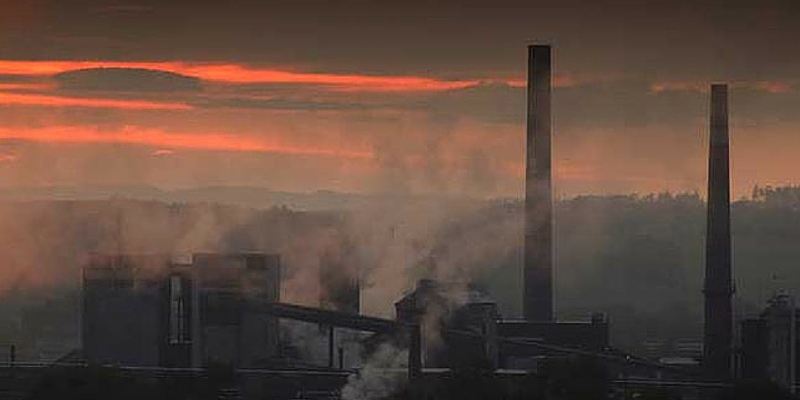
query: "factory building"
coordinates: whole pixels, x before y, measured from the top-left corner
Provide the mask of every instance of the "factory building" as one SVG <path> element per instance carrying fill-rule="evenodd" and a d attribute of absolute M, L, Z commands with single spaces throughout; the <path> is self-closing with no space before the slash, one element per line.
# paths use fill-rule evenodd
<path fill-rule="evenodd" d="M 167 258 L 159 255 L 145 256 L 93 255 L 88 265 L 83 271 L 83 316 L 82 345 L 86 361 L 99 364 L 117 364 L 139 366 L 171 365 L 168 353 L 174 353 L 165 347 L 182 347 L 181 343 L 168 341 L 169 324 L 164 317 L 169 311 L 169 275 L 163 276 L 161 271 L 173 271 L 178 275 L 183 266 L 171 264 Z"/>
<path fill-rule="evenodd" d="M 769 300 L 767 306 L 758 318 L 747 319 L 741 322 L 741 343 L 740 374 L 742 378 L 751 379 L 768 379 L 784 387 L 791 389 L 800 382 L 797 366 L 800 359 L 798 336 L 798 332 L 800 320 L 800 311 L 797 307 L 794 297 L 782 291 Z"/>
<path fill-rule="evenodd" d="M 608 323 L 602 314 L 595 314 L 590 321 L 534 322 L 522 320 L 504 320 L 498 312 L 496 303 L 483 293 L 473 289 L 463 289 L 464 285 L 447 285 L 428 279 L 419 280 L 417 287 L 395 304 L 397 323 L 402 326 L 418 325 L 421 338 L 420 348 L 422 368 L 454 368 L 466 366 L 494 369 L 535 369 L 537 360 L 557 354 L 536 346 L 529 346 L 531 342 L 596 352 L 608 351 L 609 343 Z"/>
<path fill-rule="evenodd" d="M 276 255 L 254 254 L 195 254 L 190 264 L 173 263 L 167 255 L 93 255 L 83 271 L 83 350 L 85 359 L 91 363 L 154 367 L 206 367 L 212 362 L 241 368 L 250 368 L 264 365 L 278 355 L 278 323 L 276 318 L 249 310 L 244 300 L 255 299 L 278 302 L 280 294 L 280 258 Z"/>
<path fill-rule="evenodd" d="M 498 367 L 499 345 L 497 339 L 497 322 L 499 318 L 496 303 L 474 289 L 462 289 L 462 285 L 447 285 L 428 279 L 419 280 L 416 288 L 395 303 L 396 319 L 400 326 L 419 326 L 420 340 L 419 347 L 421 368 L 455 368 L 468 366 L 494 369 Z M 464 300 L 458 302 L 453 299 Z"/>
<path fill-rule="evenodd" d="M 533 346 L 522 344 L 531 341 L 551 345 L 598 352 L 606 351 L 609 347 L 609 323 L 603 314 L 597 313 L 588 321 L 561 321 L 557 323 L 516 320 L 503 320 L 498 322 L 498 336 L 507 339 L 515 339 L 515 341 L 502 344 L 500 352 L 500 362 L 505 368 L 520 369 L 535 369 L 537 359 L 543 356 L 554 354 Z"/>

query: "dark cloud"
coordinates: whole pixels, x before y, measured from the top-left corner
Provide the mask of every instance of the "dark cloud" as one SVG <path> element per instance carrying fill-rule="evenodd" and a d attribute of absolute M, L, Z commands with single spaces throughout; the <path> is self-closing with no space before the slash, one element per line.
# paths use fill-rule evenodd
<path fill-rule="evenodd" d="M 200 79 L 163 71 L 132 68 L 93 68 L 72 71 L 57 74 L 54 78 L 61 89 L 83 91 L 109 91 L 132 92 L 189 92 L 202 90 Z"/>
<path fill-rule="evenodd" d="M 227 108 L 250 109 L 294 110 L 303 111 L 326 111 L 349 110 L 362 110 L 375 109 L 380 107 L 374 105 L 349 102 L 326 102 L 310 100 L 270 99 L 265 99 L 242 97 L 228 97 L 218 98 L 213 97 L 190 102 L 194 106 L 206 108 Z"/>
<path fill-rule="evenodd" d="M 48 19 L 16 40 L 3 43 L 0 48 L 7 57 L 36 57 L 99 58 L 213 60 L 301 65 L 314 69 L 384 73 L 406 73 L 431 72 L 455 76 L 490 71 L 523 72 L 524 46 L 530 41 L 549 41 L 557 45 L 559 69 L 576 72 L 598 71 L 641 75 L 692 76 L 702 73 L 716 78 L 790 76 L 800 69 L 800 57 L 791 38 L 800 37 L 800 3 L 788 0 L 722 2 L 718 0 L 589 1 L 567 0 L 426 1 L 378 2 L 363 0 L 280 0 L 268 1 L 241 0 L 233 2 L 160 0 L 119 3 L 98 0 L 42 1 Z M 54 32 L 69 37 L 99 36 L 128 43 L 123 46 L 48 46 L 46 37 Z M 95 10 L 116 10 L 99 14 Z"/>
<path fill-rule="evenodd" d="M 648 127 L 646 126 L 669 127 L 679 130 L 695 125 L 698 120 L 705 118 L 708 104 L 707 83 L 697 83 L 699 90 L 692 89 L 657 92 L 652 90 L 653 81 L 632 78 L 603 80 L 572 86 L 558 87 L 554 89 L 553 101 L 554 113 L 558 129 L 585 129 L 589 127 L 609 130 Z M 525 89 L 501 84 L 488 84 L 465 89 L 433 94 L 421 99 L 408 100 L 391 103 L 394 107 L 427 111 L 433 114 L 453 116 L 468 116 L 492 123 L 523 125 L 525 118 Z M 731 84 L 732 118 L 761 119 L 800 122 L 796 107 L 800 102 L 800 92 L 789 85 L 787 91 L 773 92 L 764 89 L 765 84 L 744 82 Z"/>
<path fill-rule="evenodd" d="M 456 117 L 462 115 L 471 116 L 489 122 L 519 124 L 524 122 L 525 102 L 525 89 L 512 87 L 504 84 L 485 84 L 474 87 L 453 91 L 435 94 L 422 101 L 412 101 L 407 104 L 412 109 L 426 110 L 434 114 Z"/>
<path fill-rule="evenodd" d="M 412 96 L 384 94 L 339 94 L 322 91 L 317 93 L 307 87 L 297 87 L 294 97 L 288 90 L 274 90 L 263 85 L 254 88 L 244 85 L 231 89 L 231 95 L 209 97 L 191 102 L 196 107 L 320 111 L 338 111 L 401 110 L 428 114 L 435 119 L 455 120 L 461 117 L 469 117 L 483 122 L 523 126 L 525 118 L 525 89 L 500 83 L 488 83 L 459 90 L 416 94 Z M 653 82 L 645 79 L 609 79 L 555 88 L 553 101 L 554 113 L 559 130 L 585 129 L 589 127 L 607 130 L 617 130 L 655 126 L 683 130 L 703 119 L 707 111 L 708 95 L 705 90 L 707 83 L 694 83 L 690 89 L 653 91 Z M 800 92 L 794 89 L 774 93 L 759 87 L 756 83 L 732 84 L 731 92 L 733 117 L 745 119 L 765 119 L 797 122 L 796 104 L 800 104 Z M 267 97 L 274 93 L 281 93 L 275 97 Z"/>
<path fill-rule="evenodd" d="M 151 5 L 145 5 L 132 2 L 128 3 L 116 3 L 99 5 L 93 8 L 90 8 L 90 11 L 106 16 L 116 14 L 136 14 L 149 13 L 153 12 L 155 8 Z"/>
<path fill-rule="evenodd" d="M 0 83 L 20 83 L 37 82 L 41 80 L 39 78 L 25 75 L 24 75 L 0 74 Z"/>

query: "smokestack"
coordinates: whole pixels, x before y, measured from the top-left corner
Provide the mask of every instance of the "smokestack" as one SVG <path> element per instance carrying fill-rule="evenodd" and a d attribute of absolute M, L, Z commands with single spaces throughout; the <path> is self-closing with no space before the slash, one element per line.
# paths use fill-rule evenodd
<path fill-rule="evenodd" d="M 524 281 L 523 311 L 525 319 L 529 321 L 553 321 L 552 259 L 553 241 L 553 230 L 551 178 L 551 49 L 548 45 L 528 46 L 528 86 L 526 156 Z"/>
<path fill-rule="evenodd" d="M 731 373 L 732 345 L 732 297 L 733 291 L 731 265 L 729 149 L 728 116 L 728 87 L 724 84 L 713 84 L 711 89 L 710 143 L 709 152 L 706 248 L 706 262 L 704 291 L 705 299 L 704 354 L 704 365 L 711 371 L 721 376 L 729 377 Z"/>

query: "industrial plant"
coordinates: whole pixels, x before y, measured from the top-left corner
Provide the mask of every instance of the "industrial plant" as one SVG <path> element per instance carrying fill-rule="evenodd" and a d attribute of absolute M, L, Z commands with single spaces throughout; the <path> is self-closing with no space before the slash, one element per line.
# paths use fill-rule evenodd
<path fill-rule="evenodd" d="M 793 391 L 800 378 L 799 311 L 790 295 L 779 294 L 759 318 L 735 321 L 732 301 L 734 291 L 731 246 L 728 105 L 728 84 L 712 84 L 710 90 L 707 223 L 704 294 L 705 300 L 704 332 L 701 359 L 670 359 L 631 354 L 613 347 L 610 327 L 614 316 L 592 311 L 582 320 L 561 320 L 555 312 L 553 182 L 551 165 L 553 128 L 551 112 L 553 54 L 550 45 L 528 46 L 526 163 L 525 168 L 524 233 L 519 245 L 524 248 L 521 307 L 523 319 L 501 315 L 491 294 L 469 282 L 451 282 L 423 279 L 394 304 L 394 319 L 362 315 L 361 283 L 357 278 L 337 276 L 342 267 L 336 259 L 322 257 L 319 280 L 328 287 L 315 307 L 285 303 L 281 298 L 283 274 L 281 254 L 243 253 L 197 253 L 187 262 L 177 262 L 168 254 L 92 254 L 82 271 L 82 348 L 52 365 L 74 368 L 92 366 L 114 367 L 127 374 L 158 379 L 206 380 L 213 371 L 227 371 L 231 377 L 220 391 L 219 398 L 268 399 L 341 398 L 343 386 L 362 373 L 363 364 L 384 345 L 401 351 L 405 358 L 400 367 L 387 368 L 382 372 L 399 378 L 411 398 L 430 398 L 443 377 L 469 370 L 491 375 L 501 384 L 515 388 L 528 378 L 547 399 L 546 380 L 538 380 L 555 361 L 577 358 L 601 364 L 607 373 L 608 397 L 647 388 L 668 388 L 683 398 L 705 398 L 730 387 L 737 378 L 769 379 Z M 325 362 L 316 366 L 303 359 L 281 335 L 281 324 L 301 321 L 325 343 Z M 24 374 L 24 365 L 7 365 Z M 344 345 L 353 341 L 361 351 Z"/>

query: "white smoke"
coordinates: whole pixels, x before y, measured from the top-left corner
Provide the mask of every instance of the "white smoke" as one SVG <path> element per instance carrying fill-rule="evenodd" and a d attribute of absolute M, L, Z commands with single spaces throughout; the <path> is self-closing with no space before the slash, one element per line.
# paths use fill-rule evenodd
<path fill-rule="evenodd" d="M 347 383 L 342 389 L 341 395 L 343 400 L 377 400 L 386 398 L 395 393 L 407 383 L 407 368 L 408 352 L 397 348 L 389 344 L 381 344 L 367 360 L 358 373 L 350 376 Z"/>

